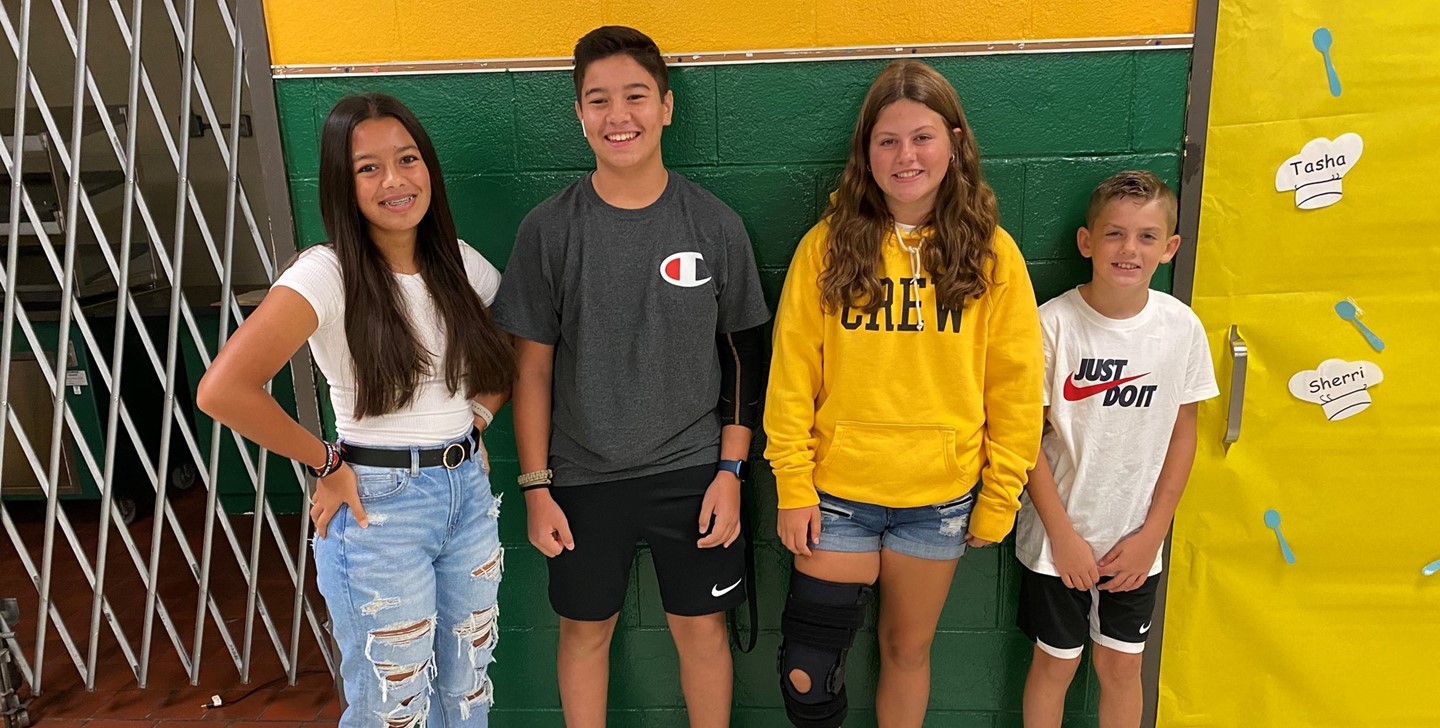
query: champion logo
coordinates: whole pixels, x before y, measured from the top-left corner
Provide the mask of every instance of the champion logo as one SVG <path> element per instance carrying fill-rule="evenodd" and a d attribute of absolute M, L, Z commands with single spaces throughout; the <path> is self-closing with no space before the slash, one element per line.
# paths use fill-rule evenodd
<path fill-rule="evenodd" d="M 660 267 L 660 274 L 665 281 L 678 287 L 690 288 L 703 285 L 711 280 L 711 275 L 701 253 L 689 251 L 672 254 L 663 261 Z"/>
<path fill-rule="evenodd" d="M 713 586 L 711 591 L 712 597 L 718 598 L 728 593 L 738 587 L 743 582 L 743 576 L 742 579 L 726 587 L 722 588 L 717 584 Z"/>

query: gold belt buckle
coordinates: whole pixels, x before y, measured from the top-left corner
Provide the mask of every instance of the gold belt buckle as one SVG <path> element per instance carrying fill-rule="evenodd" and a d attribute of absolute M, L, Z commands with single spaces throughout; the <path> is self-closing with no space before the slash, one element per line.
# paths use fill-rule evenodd
<path fill-rule="evenodd" d="M 466 451 L 463 443 L 453 443 L 446 447 L 442 454 L 442 464 L 449 470 L 453 470 L 458 467 L 464 462 L 466 455 Z M 453 464 L 451 460 L 453 452 L 455 457 Z"/>

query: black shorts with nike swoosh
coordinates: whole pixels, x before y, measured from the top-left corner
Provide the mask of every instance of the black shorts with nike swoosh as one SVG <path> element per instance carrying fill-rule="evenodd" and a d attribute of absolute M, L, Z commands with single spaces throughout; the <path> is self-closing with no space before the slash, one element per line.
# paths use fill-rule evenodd
<path fill-rule="evenodd" d="M 724 611 L 740 604 L 746 599 L 744 541 L 750 534 L 743 533 L 728 547 L 699 548 L 699 516 L 705 492 L 715 477 L 715 465 L 703 465 L 627 480 L 554 488 L 551 494 L 566 516 L 576 547 L 548 560 L 550 602 L 557 615 L 577 621 L 601 621 L 615 615 L 622 607 L 638 542 L 648 543 L 657 575 L 664 612 L 679 616 L 698 616 Z"/>
<path fill-rule="evenodd" d="M 1095 644 L 1126 653 L 1137 654 L 1142 652 L 1151 626 L 1160 578 L 1159 574 L 1149 576 L 1140 587 L 1127 593 L 1067 588 L 1061 578 L 1034 572 L 1022 565 L 1017 625 L 1044 652 L 1060 659 L 1075 659 L 1080 657 L 1087 634 Z"/>

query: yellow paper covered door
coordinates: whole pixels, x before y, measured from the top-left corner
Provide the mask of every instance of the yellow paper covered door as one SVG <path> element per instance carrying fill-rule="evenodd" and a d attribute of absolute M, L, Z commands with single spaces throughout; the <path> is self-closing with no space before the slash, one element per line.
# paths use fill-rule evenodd
<path fill-rule="evenodd" d="M 1440 5 L 1432 0 L 1365 2 L 1222 0 L 1220 4 L 1193 304 L 1210 334 L 1222 396 L 1203 405 L 1197 461 L 1174 531 L 1160 680 L 1160 726 L 1395 728 L 1440 727 L 1440 575 L 1425 577 L 1421 570 L 1440 555 L 1440 214 Z M 1233 369 L 1227 332 L 1232 323 L 1246 343 L 1248 366 L 1239 439 L 1224 447 Z"/>

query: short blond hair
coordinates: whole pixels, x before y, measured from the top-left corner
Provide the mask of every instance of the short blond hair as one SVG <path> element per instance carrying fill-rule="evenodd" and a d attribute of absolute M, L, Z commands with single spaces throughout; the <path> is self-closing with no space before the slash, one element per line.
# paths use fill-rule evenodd
<path fill-rule="evenodd" d="M 1102 211 L 1110 202 L 1120 199 L 1133 199 L 1148 202 L 1160 200 L 1166 212 L 1169 226 L 1166 233 L 1174 233 L 1178 215 L 1178 207 L 1176 195 L 1157 175 L 1145 170 L 1127 170 L 1115 174 L 1101 182 L 1091 194 L 1086 214 L 1086 227 L 1091 228 Z"/>

